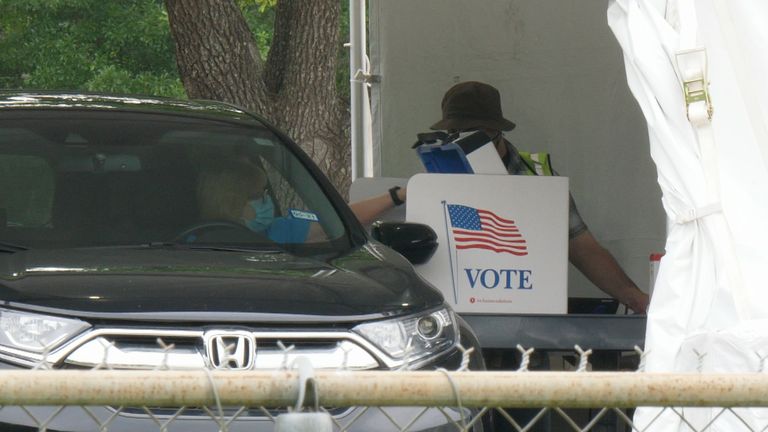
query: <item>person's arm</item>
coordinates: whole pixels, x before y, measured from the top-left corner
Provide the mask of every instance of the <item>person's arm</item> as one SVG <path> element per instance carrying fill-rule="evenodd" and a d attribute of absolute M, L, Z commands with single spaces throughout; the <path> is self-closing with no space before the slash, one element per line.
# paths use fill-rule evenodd
<path fill-rule="evenodd" d="M 370 198 L 352 203 L 350 203 L 350 208 L 359 221 L 366 226 L 374 222 L 380 214 L 396 206 L 389 192 L 383 194 Z M 407 194 L 405 188 L 400 188 L 396 193 L 401 202 L 405 202 Z"/>
<path fill-rule="evenodd" d="M 599 288 L 637 313 L 646 313 L 649 302 L 649 296 L 640 290 L 619 265 L 613 256 L 599 244 L 589 231 L 585 231 L 569 240 L 569 261 Z"/>

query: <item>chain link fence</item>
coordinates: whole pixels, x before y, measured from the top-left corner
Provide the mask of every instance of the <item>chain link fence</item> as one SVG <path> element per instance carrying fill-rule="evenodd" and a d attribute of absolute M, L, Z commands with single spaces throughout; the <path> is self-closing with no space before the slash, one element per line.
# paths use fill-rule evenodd
<path fill-rule="evenodd" d="M 469 371 L 467 367 L 470 352 L 464 351 L 464 360 L 458 370 L 361 371 L 350 369 L 314 369 L 308 357 L 290 357 L 288 346 L 282 367 L 267 370 L 171 369 L 166 364 L 154 370 L 119 370 L 109 367 L 109 346 L 105 346 L 102 364 L 92 369 L 58 369 L 44 360 L 29 369 L 0 369 L 0 430 L 5 431 L 322 431 L 632 431 L 653 430 L 654 421 L 641 427 L 632 422 L 633 408 L 641 406 L 659 407 L 654 419 L 675 418 L 682 429 L 694 431 L 725 430 L 712 426 L 723 419 L 745 431 L 765 431 L 768 424 L 754 424 L 755 407 L 768 407 L 768 375 L 759 372 L 744 374 L 661 374 L 626 372 L 590 372 L 590 351 L 575 347 L 576 364 L 573 371 L 530 371 L 528 367 L 533 350 L 518 347 L 521 362 L 515 371 Z M 708 410 L 707 421 L 688 419 L 702 407 L 722 407 Z M 637 348 L 640 371 L 644 354 Z M 174 348 L 158 341 L 168 352 Z"/>

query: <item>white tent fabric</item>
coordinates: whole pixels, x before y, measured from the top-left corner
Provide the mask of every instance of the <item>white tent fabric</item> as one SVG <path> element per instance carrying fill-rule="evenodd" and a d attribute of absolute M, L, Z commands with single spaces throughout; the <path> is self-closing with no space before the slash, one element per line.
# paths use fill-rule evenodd
<path fill-rule="evenodd" d="M 647 120 L 651 155 L 656 165 L 668 224 L 667 240 L 648 315 L 645 371 L 763 372 L 768 369 L 765 364 L 768 357 L 768 209 L 768 48 L 768 3 L 763 0 L 611 0 L 608 11 L 608 22 L 624 52 L 628 83 Z M 643 407 L 634 416 L 640 430 L 675 430 L 700 430 L 713 421 L 708 430 L 742 430 L 745 423 L 757 431 L 768 426 L 767 410 L 739 409 L 722 413 L 720 409 L 659 410 Z M 711 99 L 714 106 L 712 121 L 689 122 L 680 77 L 689 73 L 678 69 L 677 52 L 699 46 L 706 50 Z"/>

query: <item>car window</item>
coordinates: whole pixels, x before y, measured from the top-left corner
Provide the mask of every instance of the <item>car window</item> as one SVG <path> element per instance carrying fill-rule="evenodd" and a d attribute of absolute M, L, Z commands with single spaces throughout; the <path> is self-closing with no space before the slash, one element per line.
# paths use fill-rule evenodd
<path fill-rule="evenodd" d="M 194 245 L 229 245 L 258 248 L 277 246 L 295 251 L 332 250 L 349 247 L 346 226 L 323 189 L 301 160 L 278 136 L 262 125 L 232 123 L 199 118 L 152 114 L 97 112 L 30 112 L 10 117 L 4 114 L 0 121 L 0 208 L 5 209 L 6 221 L 0 225 L 2 240 L 33 248 L 175 243 Z"/>
<path fill-rule="evenodd" d="M 29 228 L 36 227 L 45 228 L 50 222 L 53 193 L 54 189 L 52 168 L 43 157 L 19 154 L 0 154 L 0 225 L 11 227 L 18 227 Z"/>

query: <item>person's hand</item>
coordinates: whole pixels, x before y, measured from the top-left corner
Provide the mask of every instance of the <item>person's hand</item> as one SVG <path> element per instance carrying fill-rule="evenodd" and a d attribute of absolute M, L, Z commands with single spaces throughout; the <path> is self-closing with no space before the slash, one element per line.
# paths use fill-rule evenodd
<path fill-rule="evenodd" d="M 646 314 L 649 304 L 650 299 L 648 295 L 638 289 L 636 289 L 631 297 L 626 304 L 629 308 L 637 314 Z"/>
<path fill-rule="evenodd" d="M 407 196 L 407 192 L 405 188 L 396 189 L 392 188 L 385 193 L 363 200 L 350 203 L 350 208 L 362 225 L 367 226 L 374 222 L 382 213 L 391 209 L 397 205 L 394 198 L 398 198 L 401 203 L 405 203 Z"/>
<path fill-rule="evenodd" d="M 407 198 L 407 189 L 404 187 L 403 187 L 398 190 L 397 191 L 396 193 L 399 199 L 403 202 L 405 202 Z"/>

